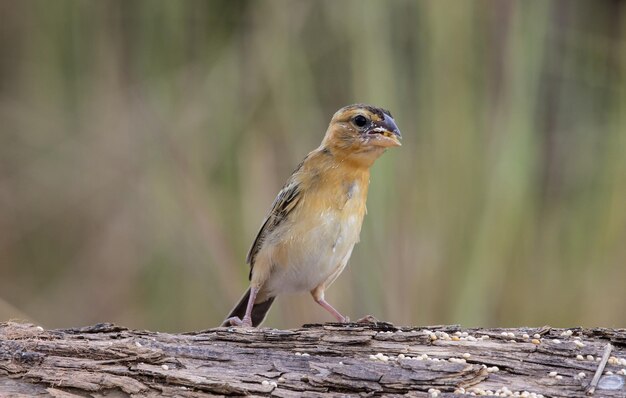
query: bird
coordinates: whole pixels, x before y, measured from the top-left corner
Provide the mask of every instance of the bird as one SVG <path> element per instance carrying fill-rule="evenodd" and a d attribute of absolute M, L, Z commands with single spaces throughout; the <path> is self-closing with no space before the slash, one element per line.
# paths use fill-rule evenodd
<path fill-rule="evenodd" d="M 339 109 L 332 117 L 320 146 L 309 153 L 294 171 L 276 197 L 248 253 L 246 260 L 250 267 L 248 288 L 221 326 L 257 327 L 263 322 L 275 298 L 280 295 L 303 292 L 310 292 L 315 302 L 325 309 L 339 322 L 349 322 L 349 318 L 344 316 L 325 300 L 325 290 L 332 284 L 345 268 L 352 253 L 354 245 L 358 242 L 363 219 L 366 213 L 366 202 L 370 178 L 370 167 L 388 148 L 401 146 L 401 134 L 389 110 L 365 104 L 352 104 Z"/>

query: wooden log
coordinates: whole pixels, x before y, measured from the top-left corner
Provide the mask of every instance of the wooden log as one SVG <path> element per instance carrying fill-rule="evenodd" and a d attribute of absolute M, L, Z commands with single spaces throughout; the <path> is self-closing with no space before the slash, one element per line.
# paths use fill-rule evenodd
<path fill-rule="evenodd" d="M 293 330 L 223 328 L 180 334 L 171 334 L 128 329 L 110 324 L 62 330 L 47 330 L 30 324 L 4 323 L 0 325 L 0 396 L 107 397 L 133 396 L 202 397 L 217 395 L 242 395 L 287 397 L 364 396 L 396 395 L 434 397 L 482 395 L 565 397 L 584 397 L 594 375 L 601 364 L 599 360 L 610 342 L 610 351 L 595 388 L 595 395 L 601 397 L 626 397 L 626 329 L 554 329 L 549 327 L 509 329 L 463 329 L 458 326 L 396 327 L 388 323 L 307 325 Z"/>

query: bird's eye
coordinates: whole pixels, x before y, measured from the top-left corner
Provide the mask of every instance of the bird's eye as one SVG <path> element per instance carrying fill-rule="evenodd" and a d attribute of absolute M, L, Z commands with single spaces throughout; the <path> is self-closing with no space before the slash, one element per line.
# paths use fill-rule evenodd
<path fill-rule="evenodd" d="M 358 115 L 354 117 L 353 121 L 356 126 L 360 127 L 364 127 L 367 123 L 368 122 L 367 118 L 361 115 Z"/>

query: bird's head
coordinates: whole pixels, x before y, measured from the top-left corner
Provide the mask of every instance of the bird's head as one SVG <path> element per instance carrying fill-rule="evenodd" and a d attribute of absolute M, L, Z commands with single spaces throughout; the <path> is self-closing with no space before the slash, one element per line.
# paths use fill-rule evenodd
<path fill-rule="evenodd" d="M 355 104 L 341 108 L 333 116 L 321 146 L 329 149 L 332 153 L 349 157 L 369 165 L 384 152 L 386 148 L 400 146 L 401 134 L 389 111 L 379 108 L 363 104 Z"/>

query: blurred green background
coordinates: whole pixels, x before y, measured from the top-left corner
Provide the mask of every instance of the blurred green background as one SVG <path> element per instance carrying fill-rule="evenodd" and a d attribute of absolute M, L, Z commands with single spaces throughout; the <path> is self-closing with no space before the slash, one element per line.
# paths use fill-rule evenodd
<path fill-rule="evenodd" d="M 368 313 L 397 324 L 461 323 L 465 325 L 626 326 L 626 2 L 617 1 L 63 1 L 0 1 L 0 319 L 27 319 L 49 327 L 65 327 L 109 321 L 133 327 L 178 331 L 216 327 L 247 287 L 246 253 L 279 188 L 302 158 L 320 142 L 332 113 L 343 105 L 362 101 L 390 109 L 404 135 L 403 147 L 389 151 L 373 167 L 366 221 L 348 268 L 327 293 L 328 300 L 354 320 Z M 284 328 L 332 319 L 306 295 L 278 300 L 265 325 Z"/>

